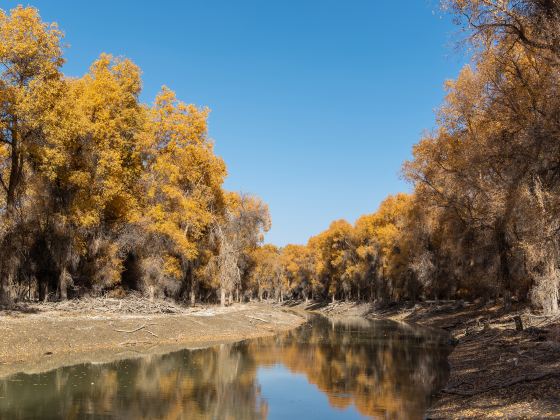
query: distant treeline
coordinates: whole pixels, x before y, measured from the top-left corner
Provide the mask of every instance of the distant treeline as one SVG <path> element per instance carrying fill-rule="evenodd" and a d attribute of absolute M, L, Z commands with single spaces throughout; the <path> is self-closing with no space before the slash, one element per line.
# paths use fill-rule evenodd
<path fill-rule="evenodd" d="M 447 97 L 437 116 L 437 128 L 414 146 L 412 160 L 404 163 L 403 174 L 415 186 L 412 194 L 389 197 L 375 214 L 363 216 L 353 226 L 344 221 L 334 221 L 328 230 L 309 240 L 307 246 L 288 246 L 281 250 L 266 246 L 254 252 L 254 280 L 266 290 L 274 289 L 277 294 L 386 301 L 411 300 L 422 298 L 503 298 L 507 307 L 512 300 L 529 301 L 549 312 L 558 311 L 559 285 L 560 191 L 560 0 L 448 0 L 443 3 L 444 10 L 453 13 L 468 35 L 467 41 L 473 55 L 472 63 L 463 69 L 457 79 L 446 83 Z"/>
<path fill-rule="evenodd" d="M 138 101 L 141 83 L 139 69 L 130 61 L 102 55 L 82 78 L 70 79 L 62 75 L 61 33 L 56 26 L 43 23 L 35 9 L 19 7 L 0 17 L 0 113 L 0 292 L 3 299 L 60 298 L 73 294 L 138 289 L 149 295 L 171 296 L 183 300 L 228 300 L 260 297 L 372 300 L 381 302 L 438 298 L 502 298 L 507 306 L 513 300 L 530 301 L 549 312 L 558 311 L 560 276 L 558 262 L 560 219 L 560 0 L 445 0 L 442 5 L 466 31 L 472 61 L 455 80 L 446 82 L 447 96 L 437 115 L 437 127 L 414 147 L 412 160 L 403 165 L 403 175 L 414 185 L 414 192 L 389 197 L 374 214 L 362 216 L 354 225 L 338 220 L 303 246 L 290 244 L 282 249 L 260 243 L 270 223 L 267 207 L 257 198 L 223 191 L 222 185 L 226 170 L 223 161 L 214 155 L 206 126 L 207 110 L 182 103 L 165 87 L 150 107 Z"/>

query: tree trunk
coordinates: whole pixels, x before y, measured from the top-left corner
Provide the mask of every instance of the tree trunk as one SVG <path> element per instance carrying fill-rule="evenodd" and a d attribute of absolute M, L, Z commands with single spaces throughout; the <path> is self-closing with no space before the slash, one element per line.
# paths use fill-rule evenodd
<path fill-rule="evenodd" d="M 59 278 L 58 292 L 58 296 L 60 300 L 67 300 L 68 281 L 69 273 L 68 273 L 66 268 L 64 267 L 61 271 Z"/>
<path fill-rule="evenodd" d="M 6 204 L 7 214 L 9 218 L 12 216 L 15 210 L 15 204 L 19 182 L 21 177 L 23 165 L 23 155 L 20 150 L 19 141 L 18 124 L 16 118 L 11 129 L 11 152 L 10 173 L 6 197 Z"/>
<path fill-rule="evenodd" d="M 559 298 L 559 289 L 560 285 L 556 265 L 556 258 L 551 255 L 547 263 L 546 275 L 540 279 L 540 284 L 536 286 L 540 289 L 537 293 L 541 295 L 540 298 L 545 314 L 557 314 L 559 310 L 558 302 Z"/>
<path fill-rule="evenodd" d="M 42 298 L 40 295 L 40 300 L 44 302 L 47 302 L 48 300 L 49 290 L 49 286 L 48 282 L 45 282 L 45 283 L 42 290 L 43 290 L 43 293 Z"/>
<path fill-rule="evenodd" d="M 3 280 L 0 284 L 0 304 L 5 304 L 9 303 L 9 296 L 7 292 L 7 286 Z"/>
<path fill-rule="evenodd" d="M 220 304 L 223 308 L 226 304 L 226 292 L 224 288 L 222 286 L 220 289 Z"/>
<path fill-rule="evenodd" d="M 504 305 L 505 310 L 511 310 L 511 279 L 509 269 L 509 259 L 508 255 L 509 251 L 509 246 L 506 235 L 504 221 L 501 220 L 496 224 L 495 235 L 496 244 L 499 258 L 498 277 L 498 282 L 503 293 Z"/>
<path fill-rule="evenodd" d="M 190 294 L 190 298 L 191 306 L 194 306 L 196 303 L 196 295 L 194 289 L 191 289 Z"/>

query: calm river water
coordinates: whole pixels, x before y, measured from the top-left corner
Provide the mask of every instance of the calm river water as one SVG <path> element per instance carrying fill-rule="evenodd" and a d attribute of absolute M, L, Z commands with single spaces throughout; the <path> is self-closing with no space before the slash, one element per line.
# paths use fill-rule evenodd
<path fill-rule="evenodd" d="M 422 418 L 433 393 L 444 384 L 447 376 L 447 337 L 433 331 L 387 321 L 370 321 L 362 319 L 331 320 L 313 315 L 308 323 L 297 329 L 274 337 L 250 340 L 198 350 L 185 350 L 161 356 L 150 356 L 104 364 L 84 364 L 33 375 L 19 374 L 0 381 L 0 419 L 265 419 L 309 419 Z"/>

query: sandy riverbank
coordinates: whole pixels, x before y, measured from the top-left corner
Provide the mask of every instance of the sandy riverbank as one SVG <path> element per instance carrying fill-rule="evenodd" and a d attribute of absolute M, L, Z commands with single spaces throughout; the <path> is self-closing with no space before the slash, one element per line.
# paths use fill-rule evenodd
<path fill-rule="evenodd" d="M 88 362 L 99 363 L 149 354 L 160 354 L 184 348 L 194 348 L 268 335 L 295 328 L 305 321 L 304 309 L 315 310 L 328 316 L 358 316 L 390 319 L 440 328 L 448 331 L 456 344 L 449 358 L 451 371 L 449 381 L 427 413 L 428 418 L 541 418 L 560 417 L 560 317 L 541 317 L 521 308 L 505 314 L 498 305 L 452 303 L 438 304 L 418 304 L 413 307 L 396 307 L 376 312 L 370 305 L 349 303 L 296 305 L 280 307 L 266 304 L 241 304 L 223 308 L 212 306 L 185 308 L 166 302 L 152 302 L 137 299 L 94 299 L 52 304 L 36 304 L 0 311 L 0 378 L 18 372 L 33 373 L 47 371 L 58 367 Z M 512 319 L 515 314 L 521 317 L 526 328 L 518 332 Z"/>
<path fill-rule="evenodd" d="M 545 317 L 531 313 L 527 308 L 519 307 L 506 313 L 497 304 L 483 304 L 450 302 L 442 304 L 417 304 L 412 307 L 395 307 L 377 312 L 368 304 L 341 303 L 325 305 L 306 305 L 307 309 L 314 309 L 329 316 L 346 316 L 350 315 L 390 319 L 445 329 L 455 341 L 455 346 L 449 358 L 450 379 L 427 414 L 427 418 L 560 418 L 560 317 Z M 523 331 L 517 331 L 512 318 L 519 314 L 525 327 Z"/>
<path fill-rule="evenodd" d="M 36 373 L 51 370 L 58 367 L 90 362 L 100 363 L 147 354 L 160 354 L 184 348 L 193 348 L 269 335 L 297 327 L 305 321 L 305 316 L 294 311 L 262 304 L 238 304 L 223 308 L 214 306 L 187 308 L 161 302 L 152 304 L 143 300 L 127 301 L 92 299 L 82 302 L 77 301 L 60 304 L 36 304 L 9 310 L 0 311 L 0 378 L 18 372 Z M 135 305 L 140 306 L 139 313 L 131 313 Z"/>

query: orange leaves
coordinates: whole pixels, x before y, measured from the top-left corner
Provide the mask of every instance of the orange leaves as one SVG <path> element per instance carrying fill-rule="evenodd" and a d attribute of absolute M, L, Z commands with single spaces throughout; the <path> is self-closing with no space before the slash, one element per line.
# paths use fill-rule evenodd
<path fill-rule="evenodd" d="M 344 220 L 333 221 L 327 230 L 309 239 L 308 245 L 287 245 L 279 253 L 267 254 L 270 258 L 274 257 L 280 261 L 282 267 L 283 289 L 304 297 L 308 296 L 311 290 L 323 295 L 338 296 L 342 293 L 347 295 L 370 289 L 379 277 L 385 282 L 391 280 L 398 281 L 408 260 L 408 238 L 405 232 L 409 225 L 413 212 L 413 197 L 404 193 L 389 197 L 382 203 L 376 213 L 363 216 L 353 225 Z M 260 272 L 261 258 L 256 258 L 254 272 Z M 266 254 L 266 250 L 262 247 L 256 250 L 256 255 Z"/>
<path fill-rule="evenodd" d="M 29 204 L 39 216 L 38 226 L 48 228 L 52 220 L 60 221 L 66 243 L 71 243 L 72 250 L 65 255 L 84 255 L 88 253 L 88 243 L 102 237 L 107 243 L 107 260 L 101 264 L 114 267 L 102 277 L 118 278 L 123 266 L 116 262 L 137 245 L 139 231 L 143 240 L 157 244 L 158 264 L 168 278 L 183 279 L 185 261 L 193 261 L 209 241 L 210 225 L 225 214 L 222 185 L 226 172 L 225 163 L 213 153 L 213 145 L 207 135 L 208 110 L 180 102 L 171 90 L 164 87 L 151 108 L 141 104 L 139 98 L 142 84 L 140 69 L 130 61 L 103 53 L 90 67 L 88 73 L 79 78 L 65 78 L 59 70 L 63 62 L 61 41 L 62 35 L 55 24 L 42 23 L 36 9 L 19 6 L 7 14 L 0 11 L 0 60 L 3 64 L 0 75 L 0 93 L 7 118 L 0 122 L 3 134 L 7 127 L 14 127 L 12 138 L 2 138 L 0 153 L 0 214 L 6 214 L 5 208 L 24 202 Z M 116 238 L 127 229 L 130 236 L 121 243 Z M 135 250 L 143 259 L 151 256 L 149 251 Z M 17 189 L 7 186 L 18 181 Z M 99 257 L 90 252 L 91 259 Z"/>
<path fill-rule="evenodd" d="M 30 7 L 24 7 L 20 5 L 13 9 L 7 14 L 0 10 L 0 60 L 5 66 L 3 78 L 14 84 L 25 85 L 34 78 L 45 79 L 57 74 L 59 68 L 63 63 L 61 41 L 62 33 L 55 24 L 47 24 L 42 22 L 37 9 Z"/>
<path fill-rule="evenodd" d="M 208 139 L 206 122 L 208 111 L 199 109 L 193 105 L 188 105 L 177 100 L 174 92 L 164 87 L 157 97 L 153 108 L 149 109 L 146 126 L 141 136 L 145 165 L 143 184 L 147 192 L 145 203 L 147 209 L 142 223 L 153 233 L 162 235 L 171 241 L 173 251 L 189 261 L 198 255 L 198 246 L 197 242 L 213 220 L 213 213 L 221 210 L 222 196 L 221 185 L 225 176 L 225 166 L 222 160 L 214 155 L 212 144 Z"/>

